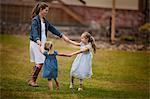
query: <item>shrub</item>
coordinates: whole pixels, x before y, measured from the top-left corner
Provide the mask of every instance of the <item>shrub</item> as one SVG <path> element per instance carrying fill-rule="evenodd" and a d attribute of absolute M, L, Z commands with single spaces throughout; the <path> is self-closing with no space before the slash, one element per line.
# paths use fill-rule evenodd
<path fill-rule="evenodd" d="M 147 23 L 145 24 L 139 28 L 139 32 L 143 33 L 148 32 L 150 33 L 150 23 Z"/>
<path fill-rule="evenodd" d="M 121 40 L 126 41 L 134 42 L 136 39 L 134 36 L 128 36 L 130 35 L 121 37 Z"/>

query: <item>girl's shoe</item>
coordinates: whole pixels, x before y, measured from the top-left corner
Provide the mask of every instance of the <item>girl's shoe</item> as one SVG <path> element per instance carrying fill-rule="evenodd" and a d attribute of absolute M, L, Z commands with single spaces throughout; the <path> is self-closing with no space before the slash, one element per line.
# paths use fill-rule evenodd
<path fill-rule="evenodd" d="M 82 91 L 84 89 L 82 88 L 78 88 L 78 91 Z"/>
<path fill-rule="evenodd" d="M 72 89 L 73 89 L 73 84 L 70 84 L 69 88 Z"/>

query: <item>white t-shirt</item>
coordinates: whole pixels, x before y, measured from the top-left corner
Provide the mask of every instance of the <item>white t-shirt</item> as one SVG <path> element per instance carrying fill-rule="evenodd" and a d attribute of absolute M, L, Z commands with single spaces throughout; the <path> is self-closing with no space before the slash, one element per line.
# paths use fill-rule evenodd
<path fill-rule="evenodd" d="M 43 45 L 43 48 L 46 41 L 46 37 L 45 28 L 45 24 L 42 20 L 41 22 L 41 37 L 42 47 Z"/>

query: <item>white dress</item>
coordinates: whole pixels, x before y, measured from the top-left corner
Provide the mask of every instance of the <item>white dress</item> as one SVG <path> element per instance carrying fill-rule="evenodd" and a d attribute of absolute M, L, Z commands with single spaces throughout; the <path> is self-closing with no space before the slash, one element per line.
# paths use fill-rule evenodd
<path fill-rule="evenodd" d="M 73 63 L 71 69 L 70 75 L 77 78 L 81 79 L 90 78 L 92 74 L 92 48 L 91 43 L 90 43 L 86 45 L 85 45 L 82 43 L 81 42 L 80 48 L 81 50 L 85 48 L 88 48 L 89 50 L 90 51 L 78 54 Z"/>
<path fill-rule="evenodd" d="M 34 63 L 39 64 L 44 63 L 45 57 L 41 52 L 40 50 L 40 46 L 36 43 L 35 42 L 30 40 L 30 61 L 32 62 L 36 62 Z M 43 48 L 46 41 L 45 27 L 45 23 L 41 21 L 41 40 L 42 46 Z"/>

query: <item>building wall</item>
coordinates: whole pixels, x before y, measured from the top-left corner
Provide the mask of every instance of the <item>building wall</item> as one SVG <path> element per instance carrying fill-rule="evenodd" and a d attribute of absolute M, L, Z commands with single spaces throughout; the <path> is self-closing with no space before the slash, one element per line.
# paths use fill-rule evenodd
<path fill-rule="evenodd" d="M 79 25 L 81 24 L 74 19 L 68 14 L 63 11 L 62 9 L 56 8 L 50 8 L 49 12 L 47 17 L 48 19 L 49 20 L 56 25 L 63 26 L 74 26 Z"/>
<path fill-rule="evenodd" d="M 24 32 L 24 33 L 29 31 L 30 27 L 31 19 L 31 13 L 33 6 L 34 5 L 28 5 L 30 6 L 24 5 L 19 5 L 1 4 L 1 7 L 0 12 L 2 15 L 0 17 L 0 22 L 1 26 L 0 31 L 2 33 L 19 33 Z M 51 21 L 52 24 L 57 25 L 66 26 L 66 25 L 68 26 L 81 25 L 80 23 L 75 20 L 69 15 L 62 10 L 63 9 L 57 8 L 51 8 L 47 16 L 48 20 Z"/>
<path fill-rule="evenodd" d="M 138 1 L 140 0 L 116 0 L 116 8 L 121 9 L 127 9 L 134 10 L 138 10 Z M 83 0 L 86 1 L 86 5 L 92 7 L 97 7 L 108 8 L 112 8 L 112 1 L 114 0 Z M 82 4 L 77 0 L 61 0 L 63 1 L 67 4 L 72 5 L 78 5 L 83 6 L 83 4 Z"/>
<path fill-rule="evenodd" d="M 24 5 L 14 5 L 2 4 L 1 7 L 0 12 L 3 14 L 0 16 L 1 28 L 0 32 L 3 33 L 25 33 L 29 32 L 30 28 L 30 26 L 31 18 L 30 20 L 31 12 L 33 5 L 28 5 L 30 6 Z M 84 21 L 87 26 L 91 26 L 92 23 L 93 25 L 92 21 L 95 21 L 99 26 L 96 27 L 106 27 L 104 28 L 110 27 L 110 25 L 111 9 L 109 8 L 89 7 L 79 6 L 70 6 L 70 9 L 77 14 L 79 14 L 79 16 L 83 17 Z M 142 25 L 143 23 L 144 16 L 141 12 L 137 10 L 117 9 L 116 14 L 116 24 L 117 28 L 129 28 L 135 30 L 135 29 L 138 30 L 138 27 Z M 80 27 L 81 25 L 81 23 L 77 21 L 63 10 L 64 9 L 58 8 L 50 8 L 50 10 L 48 14 L 48 20 L 49 20 L 53 23 L 51 24 L 62 26 L 66 26 L 70 27 L 71 26 L 75 26 Z M 77 28 L 78 30 L 81 28 Z M 132 32 L 134 32 L 133 30 Z"/>
<path fill-rule="evenodd" d="M 112 9 L 108 8 L 101 8 L 93 7 L 95 8 L 88 7 L 84 8 L 86 7 L 80 7 L 80 8 L 77 6 L 73 6 L 72 9 L 77 12 L 82 16 L 86 18 L 85 19 L 87 22 L 87 24 L 91 22 L 91 21 L 95 21 L 99 24 L 103 26 L 108 26 L 109 24 L 110 18 L 112 13 Z M 116 9 L 116 26 L 119 27 L 138 27 L 143 24 L 144 20 L 144 14 L 137 10 L 130 10 L 120 9 Z"/>

